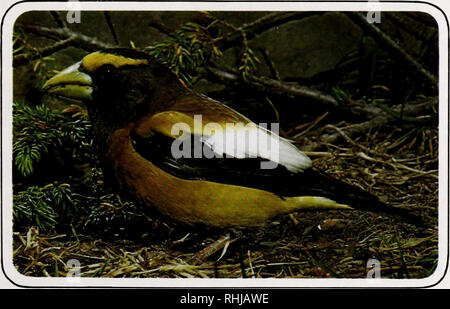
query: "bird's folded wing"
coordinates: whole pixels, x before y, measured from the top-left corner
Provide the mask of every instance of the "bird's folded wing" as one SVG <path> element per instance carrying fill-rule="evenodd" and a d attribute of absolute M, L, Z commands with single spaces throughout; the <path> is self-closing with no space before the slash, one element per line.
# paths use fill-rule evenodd
<path fill-rule="evenodd" d="M 215 119 L 210 114 L 206 117 L 175 111 L 165 111 L 149 117 L 143 117 L 136 125 L 134 131 L 136 135 L 142 138 L 149 138 L 156 132 L 170 138 L 174 141 L 180 142 L 190 140 L 193 148 L 191 154 L 198 153 L 207 159 L 217 158 L 240 159 L 244 162 L 248 159 L 258 159 L 261 169 L 275 169 L 279 164 L 294 173 L 303 172 L 311 167 L 311 160 L 304 154 L 288 141 L 280 137 L 276 134 L 254 123 L 243 117 L 241 122 L 227 122 L 222 119 Z"/>

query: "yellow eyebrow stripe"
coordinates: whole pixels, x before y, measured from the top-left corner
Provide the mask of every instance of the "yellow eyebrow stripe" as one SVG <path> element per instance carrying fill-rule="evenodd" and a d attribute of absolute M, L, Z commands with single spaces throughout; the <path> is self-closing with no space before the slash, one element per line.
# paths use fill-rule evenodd
<path fill-rule="evenodd" d="M 126 57 L 119 55 L 110 54 L 99 52 L 95 52 L 90 54 L 83 58 L 82 63 L 83 67 L 89 72 L 93 72 L 94 71 L 103 65 L 110 64 L 118 68 L 125 65 L 135 65 L 146 64 L 149 62 L 144 59 L 135 59 Z"/>

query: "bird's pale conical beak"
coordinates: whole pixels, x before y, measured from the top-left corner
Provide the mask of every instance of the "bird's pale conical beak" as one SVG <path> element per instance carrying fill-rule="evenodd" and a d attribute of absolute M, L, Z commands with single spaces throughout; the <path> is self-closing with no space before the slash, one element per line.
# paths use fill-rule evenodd
<path fill-rule="evenodd" d="M 92 99 L 93 85 L 92 79 L 89 75 L 78 70 L 82 62 L 80 61 L 62 71 L 47 81 L 43 86 L 43 90 L 52 95 L 63 97 L 76 100 L 87 101 Z"/>

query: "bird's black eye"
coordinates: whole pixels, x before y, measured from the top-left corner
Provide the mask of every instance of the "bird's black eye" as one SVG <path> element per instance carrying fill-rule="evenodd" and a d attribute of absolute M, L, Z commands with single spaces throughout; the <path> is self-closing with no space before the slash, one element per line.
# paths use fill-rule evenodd
<path fill-rule="evenodd" d="M 111 64 L 104 64 L 96 71 L 95 75 L 98 81 L 109 81 L 112 77 L 113 79 L 114 73 L 116 68 Z"/>
<path fill-rule="evenodd" d="M 106 64 L 101 67 L 101 69 L 102 73 L 107 74 L 111 73 L 115 68 L 113 65 L 109 64 Z"/>

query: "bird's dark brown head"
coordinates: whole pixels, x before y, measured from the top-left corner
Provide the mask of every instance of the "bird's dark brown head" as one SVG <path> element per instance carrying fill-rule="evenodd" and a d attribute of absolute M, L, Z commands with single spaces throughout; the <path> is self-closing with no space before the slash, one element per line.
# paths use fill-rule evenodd
<path fill-rule="evenodd" d="M 146 53 L 128 49 L 106 49 L 89 54 L 80 61 L 62 71 L 45 83 L 44 89 L 49 94 L 76 100 L 83 101 L 88 109 L 89 116 L 93 122 L 102 123 L 104 127 L 113 128 L 122 126 L 149 109 L 154 104 L 165 104 L 160 102 L 162 97 L 168 98 L 182 88 L 175 75 L 164 65 Z"/>

